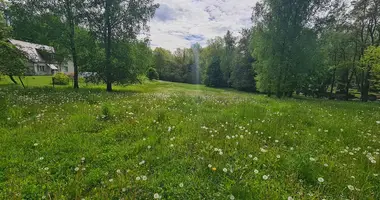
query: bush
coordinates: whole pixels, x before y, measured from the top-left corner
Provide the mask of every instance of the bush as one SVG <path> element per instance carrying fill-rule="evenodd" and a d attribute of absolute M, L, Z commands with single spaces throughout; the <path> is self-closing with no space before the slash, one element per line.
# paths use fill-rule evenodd
<path fill-rule="evenodd" d="M 159 75 L 157 71 L 155 71 L 157 70 L 153 68 L 149 68 L 148 71 L 147 75 L 150 80 L 157 80 L 159 79 Z"/>
<path fill-rule="evenodd" d="M 54 75 L 53 80 L 54 83 L 52 84 L 59 85 L 67 85 L 69 84 L 69 80 L 70 80 L 69 76 L 68 76 L 63 73 L 58 73 Z"/>

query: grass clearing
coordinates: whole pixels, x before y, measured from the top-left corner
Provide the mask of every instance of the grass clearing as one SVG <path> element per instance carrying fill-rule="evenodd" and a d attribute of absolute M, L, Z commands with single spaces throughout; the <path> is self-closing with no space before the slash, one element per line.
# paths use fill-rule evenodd
<path fill-rule="evenodd" d="M 274 99 L 263 96 L 232 91 L 212 89 L 201 86 L 163 82 L 149 82 L 143 85 L 134 85 L 126 87 L 117 86 L 115 93 L 106 93 L 103 86 L 89 86 L 77 91 L 64 87 L 29 87 L 25 89 L 4 85 L 0 87 L 0 199 L 152 199 L 156 197 L 164 199 L 286 199 L 290 197 L 297 199 L 380 199 L 380 107 L 378 103 L 343 102 L 309 99 Z M 31 86 L 43 85 L 47 81 L 36 78 L 27 83 Z"/>

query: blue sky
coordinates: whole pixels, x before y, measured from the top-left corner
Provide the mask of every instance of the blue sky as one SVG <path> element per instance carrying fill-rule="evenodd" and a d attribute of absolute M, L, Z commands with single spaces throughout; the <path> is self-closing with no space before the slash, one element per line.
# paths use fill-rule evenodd
<path fill-rule="evenodd" d="M 204 46 L 206 45 L 208 39 L 211 39 L 217 36 L 223 36 L 229 30 L 233 31 L 236 36 L 240 30 L 240 29 L 250 27 L 251 23 L 250 19 L 252 11 L 252 7 L 256 4 L 257 0 L 156 0 L 156 2 L 160 4 L 160 8 L 156 12 L 154 19 L 150 23 L 150 36 L 152 48 L 158 47 L 162 47 L 173 51 L 178 48 L 190 47 L 193 43 L 197 42 Z"/>

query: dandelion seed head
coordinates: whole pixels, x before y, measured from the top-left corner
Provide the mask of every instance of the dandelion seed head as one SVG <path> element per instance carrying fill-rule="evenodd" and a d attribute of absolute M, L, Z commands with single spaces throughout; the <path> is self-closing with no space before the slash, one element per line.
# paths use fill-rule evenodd
<path fill-rule="evenodd" d="M 154 199 L 160 199 L 160 195 L 157 193 L 154 194 Z"/>
<path fill-rule="evenodd" d="M 346 186 L 348 187 L 348 189 L 352 191 L 355 190 L 354 186 L 350 185 Z"/>

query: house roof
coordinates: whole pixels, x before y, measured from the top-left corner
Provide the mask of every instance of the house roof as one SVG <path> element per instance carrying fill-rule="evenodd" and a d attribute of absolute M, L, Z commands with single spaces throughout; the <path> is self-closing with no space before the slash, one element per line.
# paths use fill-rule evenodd
<path fill-rule="evenodd" d="M 30 60 L 33 62 L 45 62 L 45 61 L 38 52 L 37 50 L 41 50 L 46 51 L 49 53 L 55 53 L 55 51 L 53 47 L 45 45 L 36 44 L 18 40 L 10 39 L 9 38 L 9 42 L 14 45 L 20 50 L 26 54 L 29 60 Z"/>

